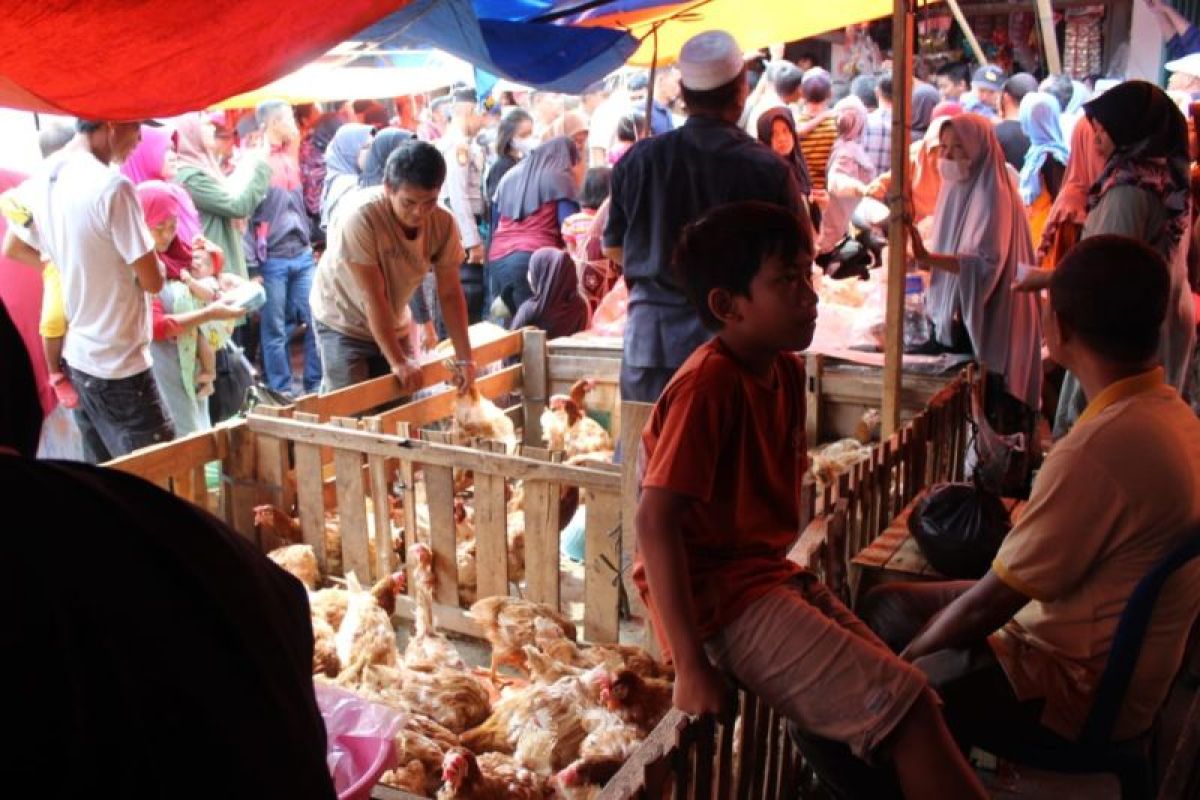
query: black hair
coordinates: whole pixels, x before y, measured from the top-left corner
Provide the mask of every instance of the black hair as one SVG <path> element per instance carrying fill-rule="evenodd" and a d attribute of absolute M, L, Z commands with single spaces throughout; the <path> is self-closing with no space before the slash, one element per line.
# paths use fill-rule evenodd
<path fill-rule="evenodd" d="M 832 95 L 833 89 L 831 78 L 826 74 L 811 75 L 807 80 L 802 82 L 802 93 L 804 100 L 810 103 L 822 103 L 828 101 Z"/>
<path fill-rule="evenodd" d="M 75 131 L 82 133 L 91 133 L 97 130 L 105 124 L 104 121 L 77 119 L 75 123 Z"/>
<path fill-rule="evenodd" d="M 579 203 L 582 208 L 598 209 L 609 196 L 611 189 L 611 168 L 606 166 L 588 168 L 585 175 L 579 198 Z"/>
<path fill-rule="evenodd" d="M 884 73 L 878 80 L 876 86 L 879 95 L 884 99 L 890 102 L 893 96 L 893 77 L 891 73 Z"/>
<path fill-rule="evenodd" d="M 952 83 L 970 85 L 970 72 L 966 63 L 960 62 L 952 62 L 942 65 L 936 72 L 937 75 L 947 77 Z"/>
<path fill-rule="evenodd" d="M 776 77 L 774 82 L 776 93 L 781 97 L 794 97 L 800 89 L 803 80 L 804 72 L 798 68 L 791 65 L 786 65 Z"/>
<path fill-rule="evenodd" d="M 681 84 L 681 97 L 689 113 L 699 112 L 713 114 L 719 114 L 731 109 L 737 109 L 740 104 L 740 94 L 741 88 L 745 81 L 745 72 L 744 67 L 733 80 L 709 90 L 692 90 L 685 85 Z"/>
<path fill-rule="evenodd" d="M 618 121 L 616 135 L 618 141 L 631 143 L 647 136 L 648 132 L 645 115 L 643 111 L 634 110 L 622 116 Z"/>
<path fill-rule="evenodd" d="M 1050 285 L 1050 305 L 1065 329 L 1076 336 L 1100 357 L 1118 364 L 1139 365 L 1151 359 L 1157 351 L 1162 323 L 1166 316 L 1171 281 L 1168 264 L 1156 251 L 1137 240 L 1119 235 L 1097 235 L 1082 240 L 1070 250 L 1054 271 Z"/>
<path fill-rule="evenodd" d="M 499 124 L 496 145 L 496 152 L 497 156 L 511 155 L 512 143 L 520 126 L 524 122 L 533 123 L 532 116 L 522 108 L 512 108 L 503 118 Z"/>
<path fill-rule="evenodd" d="M 1017 73 L 1005 81 L 1002 88 L 1003 94 L 1009 97 L 1018 106 L 1025 95 L 1031 92 L 1038 91 L 1038 84 L 1030 73 Z M 1071 83 L 1068 79 L 1068 102 L 1070 98 Z M 1067 107 L 1060 102 L 1061 109 Z"/>
<path fill-rule="evenodd" d="M 817 55 L 811 51 L 805 50 L 796 54 L 794 61 L 798 66 L 800 61 L 805 60 L 809 62 L 813 66 L 820 66 Z"/>
<path fill-rule="evenodd" d="M 0 300 L 0 375 L 6 390 L 0 394 L 0 445 L 16 449 L 21 456 L 33 459 L 36 455 L 43 418 L 33 366 L 23 340 L 4 303 Z"/>
<path fill-rule="evenodd" d="M 427 142 L 411 139 L 399 145 L 389 156 L 384 167 L 384 184 L 388 191 L 396 192 L 405 184 L 428 190 L 440 188 L 446 177 L 446 165 L 443 157 L 437 148 Z"/>
<path fill-rule="evenodd" d="M 813 228 L 806 215 L 796 215 L 784 207 L 760 201 L 750 201 L 720 206 L 710 211 L 698 221 L 685 227 L 674 249 L 673 262 L 676 278 L 682 285 L 689 300 L 708 329 L 719 330 L 722 325 L 709 308 L 708 298 L 712 289 L 723 289 L 735 295 L 749 296 L 750 284 L 768 259 L 775 257 L 792 263 L 803 255 L 811 258 L 814 254 Z"/>

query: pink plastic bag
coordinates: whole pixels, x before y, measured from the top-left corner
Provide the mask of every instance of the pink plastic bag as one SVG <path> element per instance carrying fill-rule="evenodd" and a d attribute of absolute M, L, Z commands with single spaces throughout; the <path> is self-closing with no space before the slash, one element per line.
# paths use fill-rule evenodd
<path fill-rule="evenodd" d="M 316 698 L 325 724 L 327 735 L 327 762 L 339 800 L 366 800 L 382 773 L 395 766 L 394 739 L 403 722 L 403 714 L 385 706 L 369 702 L 348 691 L 325 685 L 315 683 Z"/>

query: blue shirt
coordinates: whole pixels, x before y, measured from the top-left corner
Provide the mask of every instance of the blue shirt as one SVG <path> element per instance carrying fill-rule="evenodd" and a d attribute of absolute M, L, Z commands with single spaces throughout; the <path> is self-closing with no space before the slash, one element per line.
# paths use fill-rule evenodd
<path fill-rule="evenodd" d="M 671 255 L 681 229 L 715 207 L 726 203 L 753 200 L 771 202 L 802 214 L 803 202 L 795 178 L 772 151 L 732 123 L 705 116 L 692 116 L 677 130 L 637 142 L 613 169 L 609 218 L 604 234 L 604 245 L 623 248 L 623 269 L 630 292 L 624 361 L 634 367 L 678 367 L 697 346 L 710 338 L 672 274 Z"/>
<path fill-rule="evenodd" d="M 664 104 L 654 101 L 652 105 L 650 124 L 651 133 L 656 136 L 669 132 L 675 128 L 674 121 L 669 110 Z"/>

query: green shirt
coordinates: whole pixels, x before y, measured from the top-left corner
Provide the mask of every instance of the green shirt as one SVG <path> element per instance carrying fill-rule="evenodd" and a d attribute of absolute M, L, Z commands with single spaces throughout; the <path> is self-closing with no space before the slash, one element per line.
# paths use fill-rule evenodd
<path fill-rule="evenodd" d="M 243 278 L 248 278 L 241 234 L 234 228 L 234 220 L 249 218 L 267 194 L 271 172 L 269 164 L 261 158 L 252 158 L 243 162 L 229 178 L 218 178 L 196 167 L 182 166 L 174 179 L 187 189 L 198 211 L 205 237 L 222 248 L 226 261 L 226 269 Z"/>

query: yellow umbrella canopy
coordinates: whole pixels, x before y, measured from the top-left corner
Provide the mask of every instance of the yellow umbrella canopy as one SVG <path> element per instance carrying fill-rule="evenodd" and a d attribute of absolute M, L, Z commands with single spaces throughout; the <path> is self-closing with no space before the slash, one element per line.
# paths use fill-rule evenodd
<path fill-rule="evenodd" d="M 726 30 L 747 52 L 769 44 L 796 40 L 889 15 L 893 5 L 892 0 L 707 0 L 661 5 L 643 10 L 592 17 L 578 24 L 626 29 L 643 42 L 628 64 L 647 67 L 654 59 L 654 38 L 650 33 L 658 26 L 658 62 L 663 65 L 675 61 L 684 43 L 694 35 L 709 30 Z"/>

